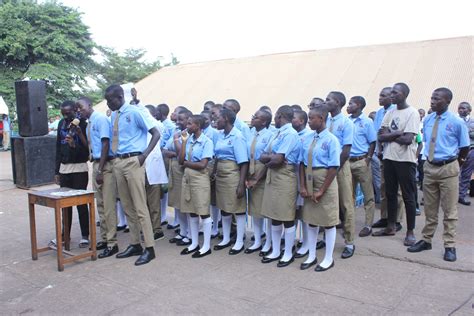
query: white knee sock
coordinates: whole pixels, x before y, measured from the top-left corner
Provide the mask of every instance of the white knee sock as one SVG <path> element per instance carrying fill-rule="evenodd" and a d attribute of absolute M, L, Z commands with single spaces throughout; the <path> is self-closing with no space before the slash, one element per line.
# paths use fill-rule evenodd
<path fill-rule="evenodd" d="M 300 254 L 305 254 L 308 250 L 309 249 L 308 242 L 308 232 L 309 226 L 307 223 L 301 222 L 302 238 L 302 246 L 298 249 L 297 253 Z"/>
<path fill-rule="evenodd" d="M 237 231 L 236 241 L 232 249 L 237 250 L 241 249 L 244 245 L 243 242 L 243 238 L 245 233 L 246 227 L 246 216 L 245 214 L 243 215 L 236 215 Z"/>
<path fill-rule="evenodd" d="M 199 246 L 199 217 L 192 217 L 188 214 L 190 226 L 191 238 L 192 242 L 190 246 L 187 247 L 189 248 L 187 249 L 192 250 Z"/>
<path fill-rule="evenodd" d="M 271 222 L 269 219 L 265 219 L 264 222 L 265 222 L 266 238 L 265 243 L 262 249 L 263 252 L 266 252 L 270 250 L 271 249 L 272 241 Z"/>
<path fill-rule="evenodd" d="M 190 228 L 189 230 L 190 224 L 190 218 L 191 218 L 189 214 L 186 214 L 186 217 L 188 228 L 187 238 L 192 239 L 191 232 Z M 198 234 L 199 232 L 199 225 L 198 227 Z"/>
<path fill-rule="evenodd" d="M 329 229 L 325 229 L 325 243 L 326 241 L 325 255 L 324 259 L 320 264 L 321 267 L 326 268 L 330 266 L 332 264 L 333 260 L 333 254 L 336 238 L 336 228 L 334 227 Z"/>
<path fill-rule="evenodd" d="M 295 240 L 296 227 L 295 225 L 291 226 L 293 227 L 285 228 L 285 249 L 283 257 L 281 260 L 284 261 L 288 261 L 292 258 L 293 254 L 293 248 Z"/>
<path fill-rule="evenodd" d="M 161 222 L 163 222 L 167 220 L 167 213 L 168 193 L 165 193 L 160 201 L 161 209 Z"/>
<path fill-rule="evenodd" d="M 215 206 L 211 206 L 211 210 L 212 226 L 212 234 L 215 235 L 217 234 L 219 230 L 218 231 L 219 213 L 220 213 L 218 208 Z"/>
<path fill-rule="evenodd" d="M 223 236 L 223 240 L 218 244 L 221 245 L 225 245 L 229 243 L 230 241 L 230 236 L 231 226 L 232 216 L 230 215 L 226 216 L 222 216 L 222 224 Z"/>
<path fill-rule="evenodd" d="M 212 221 L 211 217 L 209 217 L 202 220 L 203 236 L 203 244 L 201 248 L 200 249 L 200 253 L 204 253 L 208 251 L 210 248 L 211 233 L 212 227 Z"/>
<path fill-rule="evenodd" d="M 178 221 L 177 223 L 180 225 L 180 234 L 182 237 L 186 237 L 188 234 L 188 226 L 187 215 L 182 213 L 181 213 L 179 209 L 175 208 L 175 216 L 177 217 Z"/>
<path fill-rule="evenodd" d="M 120 201 L 117 201 L 116 205 L 118 220 L 119 221 L 118 226 L 127 226 L 127 221 L 122 205 Z"/>
<path fill-rule="evenodd" d="M 272 258 L 276 258 L 280 256 L 280 252 L 281 234 L 283 230 L 283 225 L 281 224 L 279 225 L 272 225 L 271 227 L 272 251 L 270 255 L 267 257 Z"/>
<path fill-rule="evenodd" d="M 261 246 L 261 236 L 262 230 L 261 230 L 263 219 L 264 218 L 259 218 L 253 217 L 253 223 L 254 239 L 255 239 L 253 244 L 249 249 L 253 250 Z"/>
<path fill-rule="evenodd" d="M 179 209 L 176 209 L 175 207 L 174 216 L 174 220 L 172 225 L 175 226 L 179 224 L 180 224 L 179 213 Z"/>
<path fill-rule="evenodd" d="M 317 227 L 312 227 L 306 224 L 308 226 L 307 229 L 307 242 L 309 253 L 305 263 L 310 263 L 314 261 L 316 259 L 317 255 L 316 250 L 317 238 L 319 231 L 319 226 Z"/>

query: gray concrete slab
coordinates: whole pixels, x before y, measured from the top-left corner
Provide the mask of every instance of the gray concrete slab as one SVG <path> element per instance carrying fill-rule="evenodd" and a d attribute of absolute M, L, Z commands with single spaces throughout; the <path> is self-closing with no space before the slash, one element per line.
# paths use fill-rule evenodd
<path fill-rule="evenodd" d="M 356 238 L 356 254 L 351 259 L 343 260 L 339 257 L 344 246 L 339 230 L 335 252 L 335 267 L 324 273 L 316 273 L 312 270 L 300 271 L 298 266 L 304 259 L 297 260 L 287 268 L 279 269 L 275 264 L 263 265 L 258 254 L 229 256 L 225 250 L 197 260 L 179 254 L 181 248 L 167 242 L 173 235 L 173 231 L 165 230 L 166 239 L 156 242 L 157 259 L 139 268 L 133 265 L 135 258 L 121 259 L 109 258 L 92 262 L 86 259 L 66 266 L 64 272 L 57 272 L 55 253 L 51 252 L 40 254 L 37 261 L 31 261 L 29 226 L 26 190 L 16 189 L 11 179 L 10 152 L 0 152 L 0 282 L 0 315 L 32 314 L 109 315 L 204 314 L 348 314 L 375 314 L 392 315 L 409 314 L 442 315 L 472 315 L 474 311 L 474 207 L 459 206 L 458 245 L 458 261 L 454 263 L 443 262 L 442 225 L 438 227 L 432 250 L 410 255 L 403 245 L 404 230 L 394 237 L 384 238 Z M 39 246 L 45 246 L 54 236 L 54 215 L 52 209 L 37 207 L 37 233 Z M 72 252 L 81 252 L 77 245 L 80 237 L 76 211 L 73 211 Z M 123 250 L 128 244 L 127 233 L 118 232 L 119 245 Z M 358 208 L 356 219 L 358 230 L 363 226 L 364 209 Z M 425 219 L 421 215 L 417 220 L 416 234 L 418 238 Z M 324 258 L 324 250 L 318 250 L 318 259 Z M 55 187 L 51 185 L 32 189 L 37 190 Z M 251 234 L 247 231 L 247 245 Z"/>

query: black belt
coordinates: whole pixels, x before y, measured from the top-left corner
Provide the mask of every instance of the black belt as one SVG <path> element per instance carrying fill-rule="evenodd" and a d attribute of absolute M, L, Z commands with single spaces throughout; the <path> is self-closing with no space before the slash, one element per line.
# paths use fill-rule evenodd
<path fill-rule="evenodd" d="M 121 154 L 116 154 L 116 157 L 122 159 L 130 158 L 131 157 L 138 156 L 142 154 L 141 152 L 133 152 L 129 153 Z"/>
<path fill-rule="evenodd" d="M 363 156 L 351 157 L 350 156 L 349 161 L 352 162 L 358 161 L 363 159 L 367 158 L 367 155 L 361 155 Z"/>
<path fill-rule="evenodd" d="M 442 166 L 448 164 L 457 160 L 457 157 L 452 158 L 447 160 L 439 161 L 427 161 L 431 164 L 437 166 Z"/>
<path fill-rule="evenodd" d="M 110 161 L 116 158 L 112 156 L 108 156 L 106 160 L 106 161 Z M 93 162 L 100 162 L 100 158 L 96 159 L 92 159 Z"/>

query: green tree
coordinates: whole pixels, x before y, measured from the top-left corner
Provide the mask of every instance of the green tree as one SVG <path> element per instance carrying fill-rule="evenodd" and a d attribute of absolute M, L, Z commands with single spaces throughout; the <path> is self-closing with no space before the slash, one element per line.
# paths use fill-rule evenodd
<path fill-rule="evenodd" d="M 47 99 L 48 105 L 58 106 L 63 100 L 76 97 L 88 89 L 85 79 L 95 68 L 95 64 L 92 58 L 95 44 L 92 40 L 88 27 L 82 22 L 80 13 L 76 10 L 63 5 L 54 1 L 39 3 L 33 0 L 0 1 L 0 92 L 10 107 L 14 108 L 15 100 L 14 81 L 27 78 L 32 79 L 43 80 L 47 81 Z"/>

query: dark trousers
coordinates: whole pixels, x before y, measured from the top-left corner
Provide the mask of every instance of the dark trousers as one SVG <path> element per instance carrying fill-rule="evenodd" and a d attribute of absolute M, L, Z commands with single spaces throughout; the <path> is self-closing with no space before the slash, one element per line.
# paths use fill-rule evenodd
<path fill-rule="evenodd" d="M 60 174 L 60 187 L 66 187 L 74 189 L 87 189 L 88 181 L 88 172 L 79 172 L 81 173 Z M 81 232 L 81 236 L 88 238 L 89 234 L 89 217 L 88 208 L 86 204 L 77 206 L 78 213 Z M 68 220 L 67 224 L 69 228 L 69 232 L 71 231 L 72 219 L 72 207 L 68 207 L 63 209 L 64 212 L 67 212 Z"/>
<path fill-rule="evenodd" d="M 383 162 L 384 166 L 385 188 L 387 200 L 388 223 L 395 224 L 397 220 L 397 207 L 398 209 L 397 196 L 398 186 L 400 186 L 406 210 L 407 229 L 412 231 L 415 227 L 416 209 L 416 164 L 408 162 L 399 162 L 386 159 Z"/>

